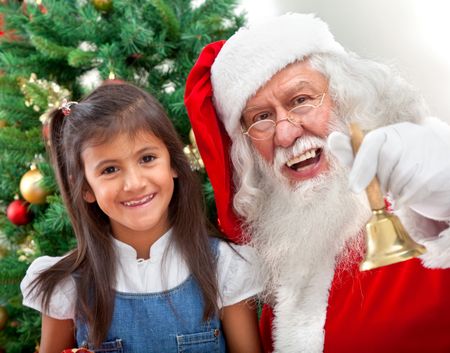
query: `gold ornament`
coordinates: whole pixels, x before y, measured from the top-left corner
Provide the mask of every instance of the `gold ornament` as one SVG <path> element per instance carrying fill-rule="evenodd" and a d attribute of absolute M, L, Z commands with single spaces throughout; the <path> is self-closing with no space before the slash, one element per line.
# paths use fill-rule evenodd
<path fill-rule="evenodd" d="M 5 327 L 8 320 L 8 313 L 5 307 L 1 306 L 0 307 L 0 330 L 3 330 Z"/>
<path fill-rule="evenodd" d="M 20 182 L 20 191 L 24 199 L 32 204 L 42 204 L 46 202 L 46 198 L 50 193 L 40 185 L 43 176 L 36 166 L 32 165 L 30 170 L 23 175 Z"/>
<path fill-rule="evenodd" d="M 4 128 L 7 124 L 6 120 L 0 119 L 0 128 Z"/>
<path fill-rule="evenodd" d="M 195 138 L 195 136 L 192 129 L 191 129 L 189 133 L 189 138 L 191 143 L 190 145 L 186 145 L 183 150 L 189 161 L 192 170 L 196 171 L 203 170 L 204 168 L 204 163 L 202 159 L 198 150 Z"/>
<path fill-rule="evenodd" d="M 99 11 L 104 12 L 108 12 L 112 9 L 113 5 L 113 1 L 111 0 L 92 0 L 92 3 L 95 8 Z"/>

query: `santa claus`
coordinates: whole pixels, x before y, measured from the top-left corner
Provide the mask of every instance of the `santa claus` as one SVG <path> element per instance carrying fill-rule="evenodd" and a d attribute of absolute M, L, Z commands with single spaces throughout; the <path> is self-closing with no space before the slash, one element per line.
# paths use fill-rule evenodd
<path fill-rule="evenodd" d="M 267 305 L 260 320 L 266 350 L 284 353 L 297 352 L 428 352 L 450 352 L 450 248 L 450 126 L 435 118 L 428 117 L 425 104 L 416 91 L 389 67 L 360 57 L 345 50 L 335 39 L 324 22 L 311 14 L 287 14 L 249 28 L 242 28 L 227 41 L 213 43 L 204 48 L 187 81 L 185 101 L 196 139 L 215 193 L 220 226 L 234 241 L 249 241 L 257 250 L 261 262 L 259 275 L 265 284 L 264 301 Z M 371 213 L 364 190 L 376 174 L 383 190 L 392 197 L 394 208 L 413 239 L 427 247 L 427 252 L 418 258 L 363 272 L 358 267 L 365 250 L 364 241 L 365 225 Z M 354 160 L 348 130 L 349 122 L 357 122 L 367 134 Z"/>

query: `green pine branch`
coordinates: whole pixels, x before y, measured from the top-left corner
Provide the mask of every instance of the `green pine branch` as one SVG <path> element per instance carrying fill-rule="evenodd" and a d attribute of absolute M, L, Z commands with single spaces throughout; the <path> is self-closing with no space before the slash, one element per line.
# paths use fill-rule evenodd
<path fill-rule="evenodd" d="M 49 58 L 54 59 L 65 59 L 68 55 L 73 49 L 73 48 L 61 46 L 54 43 L 44 37 L 39 36 L 31 34 L 29 37 L 30 41 L 37 50 L 43 55 Z"/>

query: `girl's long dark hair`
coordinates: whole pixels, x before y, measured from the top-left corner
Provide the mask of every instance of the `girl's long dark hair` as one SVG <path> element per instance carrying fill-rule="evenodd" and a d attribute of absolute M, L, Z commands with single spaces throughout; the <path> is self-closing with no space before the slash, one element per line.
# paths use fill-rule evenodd
<path fill-rule="evenodd" d="M 114 251 L 109 220 L 96 203 L 89 203 L 84 200 L 83 193 L 88 189 L 81 154 L 84 148 L 93 143 L 97 144 L 113 138 L 119 133 L 129 133 L 131 137 L 144 130 L 152 133 L 164 143 L 169 151 L 172 167 L 177 173 L 174 191 L 169 207 L 169 220 L 173 230 L 172 244 L 178 248 L 188 265 L 190 272 L 197 281 L 202 291 L 204 303 L 204 319 L 211 317 L 217 310 L 218 287 L 216 273 L 216 260 L 210 245 L 208 234 L 212 230 L 205 216 L 205 210 L 200 183 L 196 175 L 192 171 L 183 150 L 183 146 L 173 126 L 159 102 L 148 93 L 130 84 L 112 84 L 99 87 L 78 104 L 72 105 L 70 114 L 65 117 L 60 108 L 51 113 L 49 151 L 59 187 L 77 239 L 77 247 L 53 266 L 39 275 L 33 283 L 32 291 L 42 296 L 44 311 L 48 310 L 51 297 L 56 285 L 71 275 L 75 279 L 77 296 L 76 301 L 76 316 L 87 323 L 90 329 L 89 339 L 96 347 L 104 340 L 108 332 L 114 307 L 114 293 L 116 272 Z"/>

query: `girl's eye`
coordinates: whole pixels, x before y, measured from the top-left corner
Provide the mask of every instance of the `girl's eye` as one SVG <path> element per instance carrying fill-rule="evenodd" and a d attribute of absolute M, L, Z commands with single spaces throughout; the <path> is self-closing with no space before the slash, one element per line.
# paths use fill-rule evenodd
<path fill-rule="evenodd" d="M 156 157 L 151 155 L 147 155 L 143 157 L 142 160 L 144 163 L 148 163 L 153 161 L 153 159 L 154 161 Z"/>
<path fill-rule="evenodd" d="M 118 168 L 111 166 L 106 168 L 102 171 L 102 174 L 111 174 L 117 171 L 118 169 Z"/>

